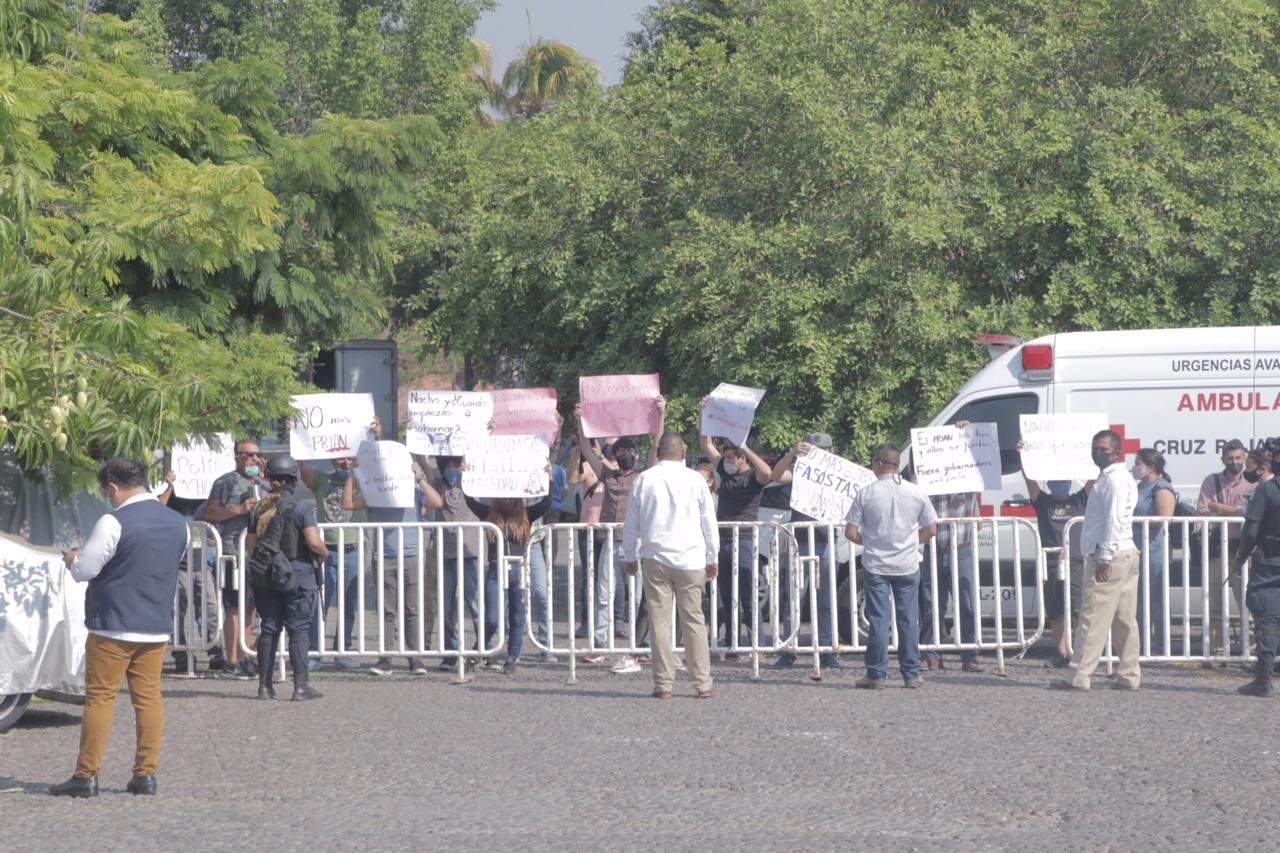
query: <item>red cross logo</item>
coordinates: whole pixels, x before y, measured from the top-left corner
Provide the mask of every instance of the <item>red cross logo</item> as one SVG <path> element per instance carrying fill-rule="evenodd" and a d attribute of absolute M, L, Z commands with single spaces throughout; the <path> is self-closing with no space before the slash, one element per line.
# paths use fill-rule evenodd
<path fill-rule="evenodd" d="M 1124 424 L 1111 424 L 1110 429 L 1118 434 L 1121 439 L 1121 447 L 1122 453 L 1125 457 L 1131 453 L 1136 454 L 1142 447 L 1140 440 L 1127 438 Z"/>

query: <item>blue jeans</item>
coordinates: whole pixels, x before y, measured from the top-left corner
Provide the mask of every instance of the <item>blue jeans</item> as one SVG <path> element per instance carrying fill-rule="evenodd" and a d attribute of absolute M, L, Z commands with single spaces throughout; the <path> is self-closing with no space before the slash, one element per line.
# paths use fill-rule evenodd
<path fill-rule="evenodd" d="M 1145 586 L 1140 576 L 1138 592 L 1138 604 L 1137 617 L 1145 635 L 1150 637 L 1149 654 L 1157 656 L 1165 655 L 1164 639 L 1165 611 L 1164 584 L 1165 570 L 1163 544 L 1161 538 L 1153 534 L 1149 546 L 1148 582 L 1150 587 L 1150 623 L 1144 621 L 1144 600 L 1146 596 Z"/>
<path fill-rule="evenodd" d="M 524 590 L 520 586 L 520 569 L 513 565 L 508 570 L 508 587 L 505 593 L 506 599 L 506 658 L 511 661 L 517 661 L 522 651 L 527 622 L 526 619 Z M 486 646 L 491 643 L 498 627 L 497 596 L 500 594 L 496 566 L 491 566 L 489 573 L 492 584 L 492 594 L 488 585 L 486 587 L 486 596 L 491 596 L 486 603 Z M 491 607 L 489 601 L 494 602 Z"/>
<path fill-rule="evenodd" d="M 833 572 L 829 571 L 827 556 L 829 542 L 825 528 L 817 528 L 814 533 L 814 542 L 811 548 L 807 531 L 802 531 L 797 534 L 800 556 L 818 556 L 818 572 L 821 578 L 818 594 L 818 612 L 816 616 L 818 625 L 818 641 L 821 646 L 830 646 L 832 642 L 832 627 L 834 623 L 832 605 L 835 580 Z M 810 576 L 807 571 L 801 574 L 799 600 L 795 609 L 798 614 L 810 593 Z M 792 608 L 790 604 L 783 610 L 782 631 L 784 637 L 790 635 L 792 628 Z M 789 559 L 783 562 L 781 583 L 782 589 L 791 590 L 790 572 L 791 567 Z"/>
<path fill-rule="evenodd" d="M 344 643 L 342 647 L 349 651 L 353 648 L 353 628 L 359 603 L 357 589 L 360 575 L 355 546 L 346 546 L 343 553 L 344 618 L 343 633 Z M 323 600 L 318 604 L 324 611 L 313 620 L 309 640 L 310 651 L 318 651 L 320 634 L 329 613 L 338 604 L 335 595 L 337 586 L 339 553 L 336 548 L 332 548 L 324 564 L 324 579 Z M 339 648 L 338 635 L 336 630 L 330 651 L 335 651 Z"/>
<path fill-rule="evenodd" d="M 595 577 L 595 650 L 607 650 L 613 627 L 613 601 L 617 596 L 618 592 L 625 589 L 625 574 L 623 570 L 623 548 L 620 540 L 615 538 L 613 547 L 609 548 L 607 539 L 600 551 Z M 613 582 L 611 587 L 610 578 Z"/>
<path fill-rule="evenodd" d="M 458 627 L 456 623 L 456 607 L 458 572 L 456 556 L 445 556 L 444 561 L 443 609 L 445 649 L 451 651 L 459 650 Z M 465 605 L 477 637 L 490 636 L 481 632 L 478 585 L 480 579 L 477 557 L 463 557 L 462 568 Z M 496 599 L 498 592 L 496 576 L 485 580 L 486 609 L 485 620 L 486 627 L 491 623 L 496 627 L 497 611 Z"/>
<path fill-rule="evenodd" d="M 863 579 L 866 611 L 870 623 L 865 657 L 868 677 L 881 680 L 887 677 L 890 618 L 896 618 L 899 642 L 897 655 L 902 675 L 907 680 L 919 677 L 920 671 L 918 608 L 920 574 L 918 570 L 908 575 L 882 575 L 864 570 L 862 574 Z M 892 614 L 890 602 L 891 589 L 893 597 Z"/>
<path fill-rule="evenodd" d="M 957 545 L 957 571 L 959 582 L 958 621 L 958 634 L 962 643 L 969 644 L 976 641 L 976 622 L 973 598 L 975 591 L 975 579 L 972 552 L 967 544 Z M 924 644 L 934 644 L 932 603 L 934 596 L 931 577 L 927 565 L 923 563 L 920 573 L 919 610 L 919 643 Z M 951 563 L 951 548 L 938 545 L 937 592 L 939 622 L 944 624 L 947 606 L 952 592 Z M 961 658 L 963 662 L 976 661 L 979 653 L 975 650 L 961 651 Z M 938 642 L 946 643 L 946 634 L 944 625 L 940 623 Z M 940 658 L 939 652 L 926 652 L 927 657 Z"/>
<path fill-rule="evenodd" d="M 752 585 L 758 573 L 757 550 L 754 536 L 750 533 L 736 536 L 730 532 L 721 536 L 718 558 L 719 574 L 717 581 L 719 596 L 718 619 L 725 632 L 725 644 L 730 647 L 742 645 L 743 635 L 737 630 L 744 622 L 748 627 L 745 638 L 751 641 L 761 636 L 761 621 L 756 614 L 763 611 L 763 602 L 758 610 L 753 604 L 756 593 Z M 733 605 L 734 549 L 735 539 L 737 543 L 738 610 L 735 614 Z M 762 586 L 759 591 L 762 596 L 766 592 Z"/>
<path fill-rule="evenodd" d="M 538 641 L 545 646 L 549 644 L 550 624 L 548 608 L 548 592 L 549 574 L 544 551 L 541 542 L 535 542 L 531 549 L 529 565 L 530 589 L 533 617 Z M 510 586 L 518 586 L 518 578 Z"/>

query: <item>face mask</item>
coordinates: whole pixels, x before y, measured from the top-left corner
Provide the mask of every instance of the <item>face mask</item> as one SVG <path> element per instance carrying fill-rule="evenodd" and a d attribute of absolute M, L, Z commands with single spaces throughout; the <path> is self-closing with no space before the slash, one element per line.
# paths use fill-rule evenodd
<path fill-rule="evenodd" d="M 636 458 L 633 454 L 627 453 L 621 453 L 616 456 L 616 460 L 619 467 L 623 470 L 631 470 L 634 466 L 636 462 Z"/>
<path fill-rule="evenodd" d="M 458 485 L 460 482 L 462 474 L 461 470 L 457 468 L 447 468 L 442 471 L 442 475 L 447 484 L 452 487 Z"/>
<path fill-rule="evenodd" d="M 1227 474 L 1233 476 L 1240 474 L 1244 469 L 1244 463 L 1227 463 L 1224 469 Z"/>
<path fill-rule="evenodd" d="M 1248 471 L 1244 472 L 1243 476 L 1246 481 L 1250 483 L 1257 483 L 1261 478 L 1260 469 L 1256 469 L 1253 471 Z"/>
<path fill-rule="evenodd" d="M 1067 481 L 1052 481 L 1048 483 L 1050 493 L 1053 497 L 1061 500 L 1069 497 L 1071 483 Z"/>
<path fill-rule="evenodd" d="M 1092 461 L 1101 468 L 1108 467 L 1111 463 L 1111 451 L 1101 448 L 1093 448 L 1092 453 Z"/>
<path fill-rule="evenodd" d="M 1149 473 L 1148 469 L 1143 465 L 1139 464 L 1135 464 L 1132 470 L 1132 474 L 1136 480 L 1143 480 Z"/>
<path fill-rule="evenodd" d="M 245 471 L 245 475 L 250 478 L 257 478 L 260 474 L 260 467 L 256 465 L 252 465 L 250 466 L 246 466 Z"/>
<path fill-rule="evenodd" d="M 343 484 L 350 478 L 351 474 L 350 469 L 340 468 L 336 468 L 333 473 L 332 478 L 337 484 Z"/>
<path fill-rule="evenodd" d="M 738 474 L 741 469 L 738 463 L 734 462 L 735 463 L 723 462 L 723 469 L 726 475 L 733 476 Z"/>

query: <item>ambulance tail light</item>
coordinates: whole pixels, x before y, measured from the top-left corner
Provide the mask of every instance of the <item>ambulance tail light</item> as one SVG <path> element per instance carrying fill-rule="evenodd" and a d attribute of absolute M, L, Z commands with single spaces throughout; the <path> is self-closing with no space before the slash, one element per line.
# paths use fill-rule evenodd
<path fill-rule="evenodd" d="M 1025 345 L 1021 351 L 1021 358 L 1023 373 L 1029 378 L 1039 378 L 1046 379 L 1051 377 L 1053 368 L 1053 349 L 1051 345 L 1039 344 Z"/>

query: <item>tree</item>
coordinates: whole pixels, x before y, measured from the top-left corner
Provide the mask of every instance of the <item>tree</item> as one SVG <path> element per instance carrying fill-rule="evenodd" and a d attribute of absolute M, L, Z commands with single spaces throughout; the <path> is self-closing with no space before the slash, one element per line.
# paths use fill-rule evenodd
<path fill-rule="evenodd" d="M 529 16 L 529 40 L 522 48 L 520 56 L 510 62 L 504 73 L 500 87 L 487 85 L 491 105 L 507 116 L 530 118 L 547 108 L 550 104 L 571 94 L 574 87 L 583 84 L 594 84 L 598 78 L 598 71 L 593 62 L 564 43 L 534 37 L 531 16 Z"/>
<path fill-rule="evenodd" d="M 421 299 L 435 307 L 426 327 L 436 346 L 473 351 L 489 376 L 514 363 L 529 382 L 552 382 L 571 400 L 579 373 L 660 370 L 671 402 L 671 424 L 693 425 L 696 399 L 722 379 L 768 388 L 754 434 L 779 446 L 820 425 L 857 454 L 926 420 L 985 359 L 974 333 L 1268 322 L 1280 308 L 1280 261 L 1273 222 L 1280 199 L 1280 131 L 1273 106 L 1280 81 L 1280 35 L 1273 5 L 1251 0 L 1139 5 L 1124 0 L 969 2 L 683 1 L 662 9 L 698 11 L 694 28 L 660 27 L 639 44 L 623 84 L 605 93 L 578 91 L 555 110 L 495 129 L 482 150 L 483 185 L 460 246 Z"/>

